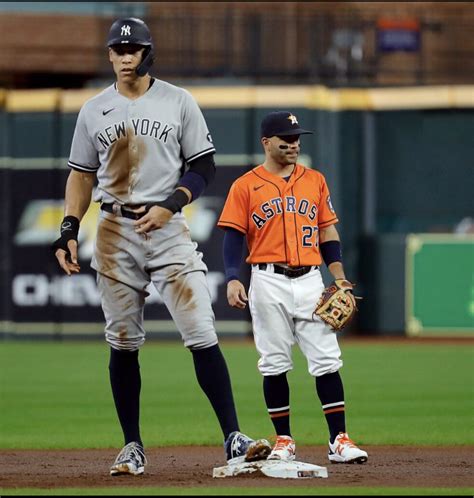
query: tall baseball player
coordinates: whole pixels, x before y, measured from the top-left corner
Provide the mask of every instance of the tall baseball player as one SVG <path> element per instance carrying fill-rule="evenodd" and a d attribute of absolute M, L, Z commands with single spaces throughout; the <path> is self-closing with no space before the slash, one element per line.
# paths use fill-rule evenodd
<path fill-rule="evenodd" d="M 146 460 L 139 424 L 141 380 L 138 355 L 145 338 L 143 315 L 147 284 L 152 282 L 161 296 L 193 358 L 198 383 L 210 401 L 222 429 L 227 460 L 231 462 L 265 459 L 272 449 L 267 440 L 254 441 L 240 432 L 227 366 L 218 344 L 206 275 L 207 268 L 191 237 L 181 208 L 197 198 L 214 178 L 215 168 L 213 157 L 215 152 L 205 120 L 197 104 L 189 92 L 148 75 L 155 55 L 151 35 L 145 23 L 136 17 L 114 21 L 108 34 L 109 59 L 116 75 L 116 82 L 85 103 L 79 113 L 73 137 L 69 161 L 71 170 L 66 184 L 64 218 L 61 225 L 60 238 L 52 245 L 59 264 L 69 276 L 80 271 L 77 255 L 77 243 L 80 221 L 88 209 L 96 178 L 97 186 L 94 200 L 101 203 L 101 212 L 91 266 L 95 269 L 106 323 L 105 336 L 110 348 L 109 372 L 113 396 L 125 443 L 110 471 L 111 475 L 143 474 Z"/>
<path fill-rule="evenodd" d="M 223 246 L 228 301 L 231 307 L 245 308 L 248 301 L 252 319 L 255 344 L 260 357 L 258 367 L 263 377 L 263 390 L 268 412 L 276 432 L 276 442 L 268 460 L 294 460 L 296 448 L 290 427 L 290 393 L 286 373 L 292 369 L 292 347 L 296 342 L 307 359 L 309 374 L 315 377 L 316 388 L 329 429 L 329 460 L 334 463 L 365 463 L 368 458 L 367 453 L 356 446 L 346 433 L 344 392 L 339 370 L 343 364 L 336 334 L 319 316 L 314 315 L 315 303 L 325 290 L 319 267 L 323 260 L 338 283 L 345 290 L 341 292 L 350 305 L 355 304 L 350 282 L 346 281 L 342 261 L 340 238 L 335 227 L 338 219 L 331 203 L 328 187 L 322 174 L 297 163 L 300 146 L 300 135 L 312 133 L 301 128 L 295 115 L 286 111 L 268 113 L 261 123 L 261 142 L 265 151 L 265 162 L 240 177 L 232 184 L 218 223 L 225 231 Z M 251 278 L 248 296 L 238 276 L 244 237 L 250 254 L 246 260 L 251 266 Z M 334 314 L 339 316 L 338 301 Z"/>

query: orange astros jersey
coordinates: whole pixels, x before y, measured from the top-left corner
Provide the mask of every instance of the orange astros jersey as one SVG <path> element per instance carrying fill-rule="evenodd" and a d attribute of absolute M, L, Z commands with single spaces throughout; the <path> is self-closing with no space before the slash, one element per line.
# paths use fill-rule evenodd
<path fill-rule="evenodd" d="M 285 263 L 290 266 L 303 266 L 320 265 L 322 261 L 319 249 L 319 230 L 339 221 L 332 206 L 329 192 L 324 176 L 319 172 L 297 164 L 288 181 L 267 171 L 261 164 L 236 180 L 232 185 L 217 225 L 221 228 L 229 227 L 238 230 L 246 235 L 249 253 L 246 263 Z"/>

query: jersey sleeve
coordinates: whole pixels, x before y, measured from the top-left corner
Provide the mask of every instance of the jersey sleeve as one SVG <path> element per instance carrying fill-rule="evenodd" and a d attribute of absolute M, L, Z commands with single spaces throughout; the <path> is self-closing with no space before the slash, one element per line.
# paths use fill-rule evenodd
<path fill-rule="evenodd" d="M 232 228 L 242 233 L 247 234 L 248 230 L 248 213 L 249 195 L 245 188 L 239 183 L 234 183 L 230 189 L 220 217 L 218 221 L 217 226 L 224 229 L 227 228 Z"/>
<path fill-rule="evenodd" d="M 87 130 L 86 115 L 86 108 L 83 106 L 80 111 L 77 119 L 72 141 L 71 150 L 68 163 L 68 166 L 79 171 L 94 173 L 98 170 L 100 164 L 99 160 L 98 153 L 92 139 Z"/>
<path fill-rule="evenodd" d="M 325 179 L 321 174 L 321 194 L 320 198 L 321 200 L 319 208 L 318 221 L 319 228 L 324 228 L 338 222 L 337 215 L 333 207 L 331 200 L 330 193 Z"/>
<path fill-rule="evenodd" d="M 202 156 L 215 152 L 215 148 L 202 112 L 194 98 L 189 92 L 184 91 L 183 112 L 183 124 L 181 138 L 180 142 L 184 159 L 188 163 Z"/>

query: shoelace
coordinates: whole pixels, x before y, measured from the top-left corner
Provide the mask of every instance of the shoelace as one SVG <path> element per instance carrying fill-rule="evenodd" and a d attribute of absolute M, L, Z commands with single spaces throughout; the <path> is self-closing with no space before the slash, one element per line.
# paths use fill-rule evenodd
<path fill-rule="evenodd" d="M 275 451 L 281 450 L 285 450 L 292 442 L 292 440 L 280 438 L 277 438 L 276 444 L 275 447 Z"/>
<path fill-rule="evenodd" d="M 239 451 L 242 444 L 242 442 L 241 438 L 237 436 L 238 437 L 234 437 L 231 446 L 232 451 L 236 452 Z"/>
<path fill-rule="evenodd" d="M 117 460 L 128 460 L 133 458 L 138 462 L 142 461 L 144 465 L 147 464 L 146 456 L 142 450 L 136 445 L 126 445 L 118 456 Z"/>
<path fill-rule="evenodd" d="M 356 447 L 355 443 L 349 438 L 347 434 L 343 434 L 339 439 L 339 445 L 346 445 L 350 447 Z"/>

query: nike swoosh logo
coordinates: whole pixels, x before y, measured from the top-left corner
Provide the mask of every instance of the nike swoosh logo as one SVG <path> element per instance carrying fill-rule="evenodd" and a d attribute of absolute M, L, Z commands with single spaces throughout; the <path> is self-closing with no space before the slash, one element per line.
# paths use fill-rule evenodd
<path fill-rule="evenodd" d="M 102 112 L 103 116 L 107 115 L 109 113 L 115 109 L 116 108 L 112 108 L 108 110 L 103 110 Z"/>
<path fill-rule="evenodd" d="M 256 191 L 263 187 L 264 185 L 263 183 L 262 185 L 256 186 L 252 189 L 255 191 Z"/>

